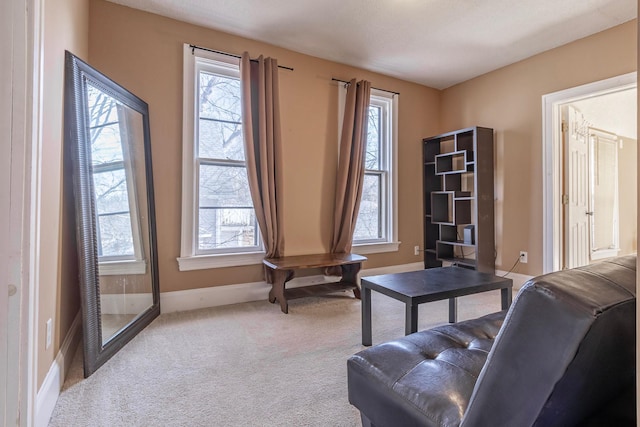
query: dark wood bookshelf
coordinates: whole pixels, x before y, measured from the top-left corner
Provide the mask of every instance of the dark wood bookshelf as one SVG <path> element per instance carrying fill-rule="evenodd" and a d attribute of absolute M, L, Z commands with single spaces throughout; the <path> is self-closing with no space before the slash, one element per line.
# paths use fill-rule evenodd
<path fill-rule="evenodd" d="M 440 267 L 446 262 L 484 272 L 494 273 L 495 269 L 494 182 L 493 151 L 494 142 L 493 129 L 481 127 L 472 127 L 423 139 L 423 198 L 424 220 L 424 268 Z"/>

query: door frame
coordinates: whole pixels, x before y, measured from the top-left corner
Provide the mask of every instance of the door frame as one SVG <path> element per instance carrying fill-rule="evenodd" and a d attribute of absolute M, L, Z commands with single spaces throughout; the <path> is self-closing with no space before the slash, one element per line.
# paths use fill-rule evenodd
<path fill-rule="evenodd" d="M 637 87 L 637 71 L 559 91 L 548 94 L 542 96 L 542 129 L 543 167 L 543 255 L 543 274 L 559 270 L 561 265 L 562 249 L 562 205 L 561 200 L 562 194 L 562 169 L 563 165 L 560 105 L 589 97 L 596 96 Z"/>
<path fill-rule="evenodd" d="M 0 209 L 0 232 L 4 235 L 10 232 L 11 204 L 11 186 L 10 159 L 12 144 L 12 122 L 11 118 L 12 106 L 12 60 L 0 62 L 0 142 Z M 11 286 L 16 287 L 11 269 L 11 245 L 5 238 L 0 245 L 0 276 L 2 283 L 0 290 L 0 352 L 0 360 L 12 360 L 16 354 L 15 339 L 20 336 L 13 331 L 17 323 L 15 314 L 11 312 L 10 307 L 20 295 L 9 296 Z M 0 368 L 0 424 L 6 424 L 10 413 L 16 413 L 17 405 L 12 401 L 15 397 L 9 395 L 9 390 L 17 385 L 17 378 L 8 367 L 8 363 L 1 363 Z M 14 37 L 11 24 L 13 16 L 11 8 L 12 4 L 7 2 L 0 2 L 0 56 L 5 57 L 11 57 Z"/>
<path fill-rule="evenodd" d="M 0 219 L 7 228 L 7 238 L 0 240 L 0 248 L 2 268 L 3 293 L 9 285 L 15 286 L 15 293 L 8 299 L 7 310 L 0 310 L 0 322 L 6 325 L 6 337 L 0 337 L 7 342 L 7 361 L 0 383 L 4 397 L 3 408 L 6 412 L 0 421 L 8 425 L 29 426 L 36 425 L 37 365 L 39 242 L 40 212 L 41 129 L 42 43 L 44 0 L 10 0 L 2 2 L 0 9 L 5 17 L 10 17 L 11 25 L 3 27 L 4 42 L 0 46 L 4 58 L 10 58 L 0 64 L 0 69 L 9 82 L 10 100 L 0 105 L 6 120 L 3 124 L 10 126 L 10 130 L 2 133 L 2 139 L 7 138 L 8 143 L 0 144 L 0 153 L 9 165 L 8 179 L 1 182 L 3 198 L 7 197 L 11 208 L 2 212 Z"/>

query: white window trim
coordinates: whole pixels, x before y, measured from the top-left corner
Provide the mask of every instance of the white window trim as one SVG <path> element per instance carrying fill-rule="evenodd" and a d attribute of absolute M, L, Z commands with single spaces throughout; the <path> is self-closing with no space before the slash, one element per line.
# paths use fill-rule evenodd
<path fill-rule="evenodd" d="M 188 44 L 184 44 L 183 51 L 183 68 L 184 72 L 183 85 L 183 121 L 182 204 L 181 235 L 181 254 L 177 259 L 180 272 L 182 271 L 261 264 L 265 255 L 263 251 L 215 254 L 196 255 L 194 225 L 196 220 L 195 211 L 196 190 L 197 181 L 194 170 L 195 158 L 194 145 L 193 141 L 196 133 L 194 117 L 197 99 L 194 95 L 195 91 L 195 75 L 196 59 L 205 61 L 208 59 L 226 63 L 234 67 L 239 66 L 239 58 L 206 51 L 199 51 L 197 58 L 192 52 L 192 47 Z"/>
<path fill-rule="evenodd" d="M 146 274 L 146 260 L 125 260 L 123 261 L 107 261 L 99 262 L 99 276 L 110 275 L 141 275 Z"/>
<path fill-rule="evenodd" d="M 122 113 L 122 107 L 117 105 L 118 126 L 118 130 L 120 134 L 120 142 L 122 153 L 122 168 L 118 168 L 124 171 L 126 180 L 127 194 L 132 237 L 132 241 L 134 252 L 132 255 L 122 255 L 100 256 L 98 259 L 99 275 L 111 275 L 146 274 L 146 264 L 142 241 L 142 235 L 138 210 L 136 184 L 136 179 L 133 168 L 132 161 L 133 157 L 130 152 L 130 148 L 128 138 L 124 136 L 129 134 L 129 129 L 130 125 L 128 117 Z M 94 165 L 93 175 L 99 172 L 101 168 Z M 99 246 L 103 245 L 101 239 L 99 239 Z"/>
<path fill-rule="evenodd" d="M 386 213 L 387 223 L 387 237 L 386 241 L 353 243 L 352 247 L 352 251 L 361 254 L 366 254 L 392 252 L 398 252 L 400 243 L 398 240 L 398 234 L 397 181 L 397 158 L 398 136 L 398 99 L 399 95 L 389 92 L 376 89 L 371 89 L 371 98 L 376 98 L 381 101 L 388 104 L 391 110 L 391 116 L 389 122 L 388 136 L 391 146 L 387 153 L 387 159 L 391 172 L 389 175 L 388 193 L 389 207 Z M 339 132 L 338 137 L 340 139 L 343 122 L 347 88 L 345 84 L 339 84 L 338 127 Z"/>

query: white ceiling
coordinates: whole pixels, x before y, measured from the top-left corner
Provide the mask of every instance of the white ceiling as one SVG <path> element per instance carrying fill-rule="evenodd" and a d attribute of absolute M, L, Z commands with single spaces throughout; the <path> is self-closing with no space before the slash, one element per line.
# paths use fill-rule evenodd
<path fill-rule="evenodd" d="M 631 20 L 637 16 L 637 0 L 261 0 L 109 0 L 117 3 L 194 24 L 265 42 L 299 52 L 442 89 L 542 52 Z"/>
<path fill-rule="evenodd" d="M 594 127 L 622 136 L 633 139 L 637 139 L 637 88 L 632 88 L 603 95 L 591 97 L 570 103 L 575 107 L 582 112 L 586 120 Z"/>

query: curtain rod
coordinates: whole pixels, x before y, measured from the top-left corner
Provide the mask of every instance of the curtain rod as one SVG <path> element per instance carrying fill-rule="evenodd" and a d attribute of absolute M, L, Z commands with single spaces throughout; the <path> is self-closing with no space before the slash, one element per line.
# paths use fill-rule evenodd
<path fill-rule="evenodd" d="M 239 55 L 229 53 L 211 49 L 202 47 L 195 45 L 191 44 L 188 46 L 192 49 L 192 53 L 193 55 L 195 49 L 197 49 L 215 53 L 219 54 L 233 57 L 237 58 L 241 58 L 241 56 Z M 290 67 L 279 65 L 278 64 L 278 68 L 280 68 L 285 69 L 290 71 L 294 71 L 294 69 Z M 251 61 L 258 61 L 255 59 L 251 59 Z"/>
<path fill-rule="evenodd" d="M 400 93 L 398 92 L 382 89 L 374 87 L 371 88 L 377 90 L 378 90 L 394 94 L 395 95 L 399 95 Z M 332 78 L 332 81 L 336 81 L 344 83 L 348 85 L 351 82 L 335 78 Z"/>

